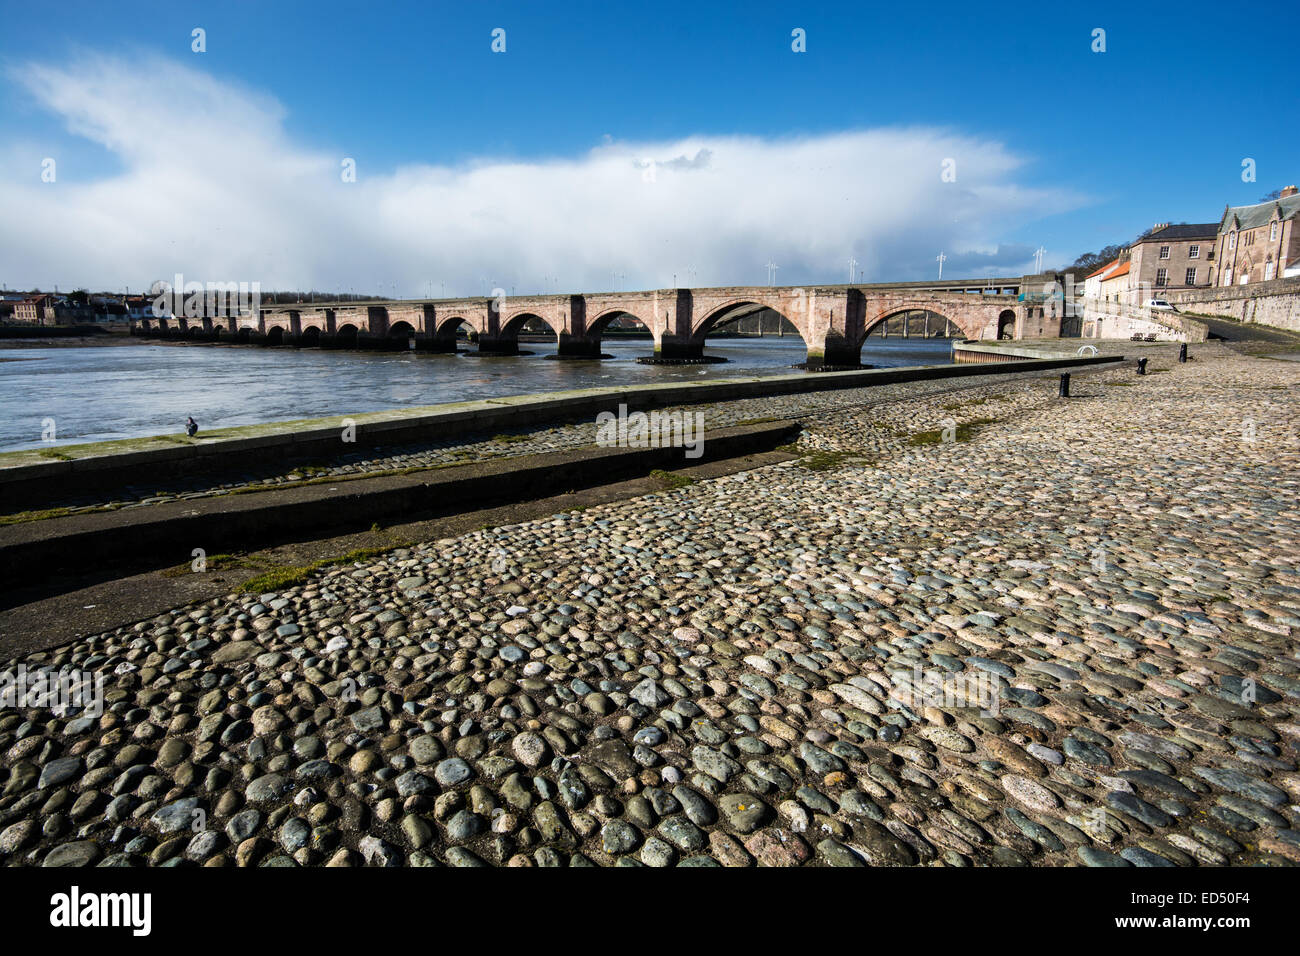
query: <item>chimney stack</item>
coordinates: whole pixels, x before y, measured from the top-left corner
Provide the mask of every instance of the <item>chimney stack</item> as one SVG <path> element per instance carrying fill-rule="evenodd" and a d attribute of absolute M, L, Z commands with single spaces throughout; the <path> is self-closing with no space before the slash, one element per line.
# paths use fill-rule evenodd
<path fill-rule="evenodd" d="M 1168 227 L 1171 224 L 1168 222 L 1158 222 L 1153 225 L 1152 230 L 1154 232 Z"/>
<path fill-rule="evenodd" d="M 1281 190 L 1280 194 L 1280 198 L 1286 198 L 1295 195 L 1298 191 L 1296 185 L 1290 185 Z"/>

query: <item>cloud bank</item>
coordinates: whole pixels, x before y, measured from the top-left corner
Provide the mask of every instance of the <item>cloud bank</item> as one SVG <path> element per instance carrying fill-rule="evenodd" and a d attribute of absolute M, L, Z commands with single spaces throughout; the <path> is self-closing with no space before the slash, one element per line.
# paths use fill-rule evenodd
<path fill-rule="evenodd" d="M 116 170 L 92 181 L 78 180 L 64 163 L 55 182 L 41 182 L 41 159 L 58 157 L 57 148 L 29 140 L 0 154 L 0 203 L 10 227 L 0 232 L 0 256 L 8 285 L 140 289 L 178 272 L 198 281 L 259 281 L 263 289 L 310 288 L 408 296 L 482 294 L 495 285 L 517 291 L 592 291 L 691 285 L 762 284 L 771 261 L 779 284 L 847 281 L 852 257 L 865 282 L 933 277 L 942 249 L 945 277 L 1015 274 L 1032 269 L 1032 247 L 998 241 L 1028 221 L 1076 207 L 1080 199 L 1066 189 L 1028 188 L 1014 181 L 1027 162 L 997 142 L 930 127 L 891 128 L 783 138 L 700 135 L 669 142 L 605 142 L 569 158 L 514 160 L 488 158 L 458 166 L 417 164 L 385 169 L 356 165 L 354 182 L 345 181 L 347 148 L 331 153 L 293 141 L 284 128 L 285 108 L 271 97 L 169 60 L 91 56 L 62 69 L 31 62 L 8 76 L 72 133 L 108 151 Z M 945 159 L 955 163 L 955 182 L 942 181 Z"/>

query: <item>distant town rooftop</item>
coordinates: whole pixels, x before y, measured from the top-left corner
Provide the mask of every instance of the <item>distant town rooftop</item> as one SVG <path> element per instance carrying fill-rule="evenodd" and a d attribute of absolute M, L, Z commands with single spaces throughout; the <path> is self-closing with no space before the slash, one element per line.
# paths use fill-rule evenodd
<path fill-rule="evenodd" d="M 1225 228 L 1232 223 L 1239 229 L 1250 229 L 1265 225 L 1273 219 L 1276 209 L 1278 219 L 1283 220 L 1295 217 L 1300 211 L 1300 194 L 1294 193 L 1281 198 L 1247 206 L 1237 207 L 1229 207 L 1225 212 L 1223 223 Z"/>
<path fill-rule="evenodd" d="M 1217 236 L 1220 223 L 1189 224 L 1183 223 L 1162 226 L 1138 241 L 1145 242 L 1203 239 L 1214 240 Z"/>

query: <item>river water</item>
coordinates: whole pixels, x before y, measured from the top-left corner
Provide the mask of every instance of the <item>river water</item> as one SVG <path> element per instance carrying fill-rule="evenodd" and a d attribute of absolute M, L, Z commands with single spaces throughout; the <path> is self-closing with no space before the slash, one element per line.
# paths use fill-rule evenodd
<path fill-rule="evenodd" d="M 728 363 L 699 366 L 654 366 L 637 364 L 635 359 L 653 352 L 649 339 L 603 342 L 606 361 L 547 361 L 551 345 L 520 343 L 534 355 L 491 358 L 420 353 L 376 353 L 148 343 L 42 348 L 0 348 L 0 451 L 181 432 L 189 414 L 207 429 L 568 389 L 772 374 L 793 374 L 789 366 L 806 358 L 799 336 L 709 340 L 705 354 L 727 357 Z M 881 367 L 945 364 L 952 360 L 948 339 L 871 338 L 863 349 L 862 362 Z M 56 441 L 41 439 L 47 418 L 54 421 Z"/>

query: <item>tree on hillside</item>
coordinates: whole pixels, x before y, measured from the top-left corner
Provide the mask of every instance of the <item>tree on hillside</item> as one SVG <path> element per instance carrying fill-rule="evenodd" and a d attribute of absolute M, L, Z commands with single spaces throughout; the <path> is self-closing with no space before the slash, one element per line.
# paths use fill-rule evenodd
<path fill-rule="evenodd" d="M 1065 268 L 1065 272 L 1085 276 L 1118 257 L 1124 246 L 1119 245 L 1107 245 L 1097 252 L 1090 252 L 1079 255 L 1073 263 Z"/>

